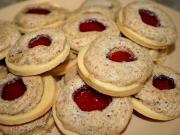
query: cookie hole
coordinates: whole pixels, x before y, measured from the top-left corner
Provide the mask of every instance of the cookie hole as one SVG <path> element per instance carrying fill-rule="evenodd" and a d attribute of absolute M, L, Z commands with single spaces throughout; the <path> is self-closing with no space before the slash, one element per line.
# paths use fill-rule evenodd
<path fill-rule="evenodd" d="M 86 85 L 83 86 L 76 90 L 73 94 L 73 99 L 78 106 L 82 111 L 86 111 L 90 112 L 91 111 L 98 110 L 100 111 L 106 108 L 112 101 L 112 97 L 111 97 L 107 95 L 105 95 L 96 91 L 92 88 Z"/>
<path fill-rule="evenodd" d="M 99 22 L 95 19 L 89 19 L 85 20 L 85 21 L 80 23 L 79 28 L 80 31 L 83 32 L 87 32 L 96 31 L 100 32 L 105 30 L 107 28 L 100 22 Z"/>
<path fill-rule="evenodd" d="M 50 37 L 47 35 L 37 35 L 36 37 L 31 39 L 29 42 L 28 47 L 31 48 L 41 45 L 48 46 L 50 46 L 52 41 Z"/>
<path fill-rule="evenodd" d="M 131 62 L 137 60 L 137 59 L 132 51 L 128 50 L 123 49 L 125 50 L 119 50 L 121 49 L 114 48 L 113 50 L 109 51 L 107 55 L 106 54 L 106 58 L 107 58 L 112 61 L 117 62 Z"/>
<path fill-rule="evenodd" d="M 43 8 L 31 8 L 27 10 L 26 13 L 27 14 L 32 14 L 45 15 L 49 15 L 47 14 L 51 13 L 51 11 L 47 9 Z"/>
<path fill-rule="evenodd" d="M 145 9 L 139 9 L 139 15 L 141 16 L 141 20 L 145 23 L 152 26 L 156 27 L 160 27 L 160 22 L 156 14 L 152 11 Z"/>
<path fill-rule="evenodd" d="M 3 88 L 1 96 L 2 99 L 7 100 L 9 101 L 14 100 L 20 97 L 25 93 L 26 89 L 26 87 L 21 78 L 17 78 L 19 79 L 14 79 L 6 83 Z"/>
<path fill-rule="evenodd" d="M 153 79 L 153 83 L 152 81 L 153 86 L 160 90 L 169 90 L 175 88 L 175 84 L 174 79 L 169 77 L 165 75 L 160 75 L 158 76 L 154 76 Z"/>

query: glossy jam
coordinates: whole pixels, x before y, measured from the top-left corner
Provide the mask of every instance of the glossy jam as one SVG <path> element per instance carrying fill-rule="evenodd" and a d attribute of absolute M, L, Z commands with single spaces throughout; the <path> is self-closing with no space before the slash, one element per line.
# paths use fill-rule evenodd
<path fill-rule="evenodd" d="M 152 82 L 154 87 L 155 87 L 160 90 L 169 90 L 175 88 L 175 86 L 174 79 L 164 75 L 160 75 L 158 76 L 154 76 L 153 78 L 153 82 Z"/>
<path fill-rule="evenodd" d="M 143 9 L 139 9 L 139 15 L 141 16 L 141 20 L 145 23 L 152 26 L 157 27 L 161 26 L 160 25 L 160 22 L 156 14 L 153 12 L 149 10 Z"/>
<path fill-rule="evenodd" d="M 26 14 L 32 14 L 43 15 L 47 15 L 51 12 L 47 9 L 43 8 L 31 8 L 30 10 L 29 8 L 27 12 L 26 10 Z"/>
<path fill-rule="evenodd" d="M 2 91 L 1 96 L 2 99 L 12 101 L 10 100 L 14 100 L 22 96 L 26 90 L 26 87 L 22 80 L 23 79 L 17 78 L 19 79 L 15 79 L 5 84 Z"/>
<path fill-rule="evenodd" d="M 107 58 L 111 60 L 111 61 L 118 62 L 130 62 L 136 60 L 136 59 L 133 53 L 129 51 L 122 50 L 118 50 L 116 51 L 111 51 L 107 54 Z"/>
<path fill-rule="evenodd" d="M 79 29 L 81 32 L 84 32 L 96 31 L 100 32 L 105 30 L 106 28 L 103 24 L 94 19 L 89 19 L 85 21 L 81 23 L 80 22 Z"/>
<path fill-rule="evenodd" d="M 102 94 L 96 91 L 92 88 L 86 85 L 83 86 L 75 91 L 73 94 L 73 99 L 78 106 L 82 111 L 86 111 L 90 112 L 91 111 L 98 110 L 100 111 L 104 109 L 111 103 L 112 99 L 112 97 Z"/>
<path fill-rule="evenodd" d="M 51 38 L 47 35 L 39 35 L 29 41 L 28 47 L 31 48 L 35 47 L 39 45 L 50 46 L 52 41 L 51 42 Z"/>

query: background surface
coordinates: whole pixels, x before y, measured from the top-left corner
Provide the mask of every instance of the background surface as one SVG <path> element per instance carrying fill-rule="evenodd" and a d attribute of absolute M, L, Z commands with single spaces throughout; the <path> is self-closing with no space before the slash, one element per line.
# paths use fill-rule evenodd
<path fill-rule="evenodd" d="M 178 11 L 180 11 L 180 0 L 152 0 L 158 2 L 172 8 Z M 22 1 L 27 1 L 25 0 L 0 0 L 0 8 L 7 6 L 14 3 Z"/>

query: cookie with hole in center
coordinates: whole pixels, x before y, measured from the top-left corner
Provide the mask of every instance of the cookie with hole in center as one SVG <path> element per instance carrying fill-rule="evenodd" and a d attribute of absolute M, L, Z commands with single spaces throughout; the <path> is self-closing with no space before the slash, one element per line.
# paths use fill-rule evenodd
<path fill-rule="evenodd" d="M 6 21 L 0 20 L 0 30 L 1 28 L 0 35 L 0 60 L 4 58 L 5 58 L 5 57 L 7 54 L 9 49 L 14 45 L 21 36 L 21 35 L 17 28 L 13 23 Z"/>
<path fill-rule="evenodd" d="M 41 77 L 42 76 L 34 76 L 24 77 L 16 76 L 10 73 L 8 73 L 8 75 L 4 78 L 0 80 L 0 90 L 1 94 L 0 99 L 0 124 L 7 125 L 16 125 L 26 123 L 34 120 L 40 117 L 46 113 L 51 108 L 55 101 L 56 93 L 56 86 L 53 77 L 49 76 L 49 75 Z"/>
<path fill-rule="evenodd" d="M 21 10 L 15 17 L 14 21 L 17 25 L 19 29 L 22 33 L 25 33 L 37 30 L 44 28 L 52 28 L 59 27 L 64 23 L 67 18 L 68 14 L 69 16 L 69 11 L 66 10 L 66 9 L 58 7 L 57 5 L 50 3 L 43 3 L 39 4 L 35 4 L 29 5 Z"/>
<path fill-rule="evenodd" d="M 36 75 L 42 73 L 43 73 L 52 69 L 61 63 L 64 62 L 68 55 L 70 50 L 70 47 L 67 42 L 64 34 L 62 30 L 56 29 L 43 29 L 41 30 L 36 31 L 23 35 L 19 40 L 9 52 L 6 58 L 6 63 L 10 71 L 15 74 L 18 75 L 26 76 L 31 75 Z"/>
<path fill-rule="evenodd" d="M 48 112 L 39 118 L 27 123 L 22 124 L 18 125 L 10 125 L 12 126 L 4 125 L 0 125 L 0 134 L 7 135 L 45 135 L 51 132 L 51 130 L 54 126 L 54 121 L 52 116 L 52 112 L 50 111 L 48 111 Z"/>
<path fill-rule="evenodd" d="M 131 95 L 137 93 L 144 84 L 147 79 L 151 75 L 153 67 L 153 63 L 147 51 L 146 51 L 141 47 L 137 45 L 133 42 L 125 38 L 117 36 L 111 35 L 104 35 L 94 41 L 91 45 L 83 48 L 80 52 L 78 56 L 78 70 L 80 75 L 86 83 L 98 91 L 105 94 L 113 96 L 126 96 Z"/>
<path fill-rule="evenodd" d="M 115 35 L 119 35 L 119 31 L 115 23 L 109 18 L 101 14 L 95 13 L 86 13 L 82 14 L 78 14 L 69 18 L 63 28 L 64 31 L 71 48 L 76 53 L 77 53 L 85 46 L 89 45 L 94 40 L 102 34 L 107 33 L 105 34 L 110 33 Z"/>
<path fill-rule="evenodd" d="M 158 120 L 162 120 L 164 121 L 174 119 L 180 116 L 180 74 L 168 67 L 167 67 L 160 65 L 156 65 L 155 64 L 153 73 L 151 77 L 145 84 L 139 93 L 136 94 L 132 99 L 134 107 L 135 110 L 145 116 L 154 119 Z"/>
<path fill-rule="evenodd" d="M 139 1 L 137 2 L 133 2 L 129 4 L 120 11 L 117 20 L 117 24 L 122 33 L 127 37 L 137 43 L 145 47 L 153 49 L 165 49 L 174 44 L 177 36 L 177 33 L 175 25 L 169 16 L 161 9 L 155 4 L 151 2 L 143 1 Z"/>
<path fill-rule="evenodd" d="M 53 107 L 53 115 L 55 122 L 62 133 L 66 135 L 92 135 L 97 134 L 95 135 L 120 134 L 124 130 L 128 123 L 131 117 L 132 113 L 132 105 L 128 97 L 118 98 L 114 98 L 110 96 L 105 95 L 98 92 L 83 82 L 83 81 L 79 76 L 75 76 L 75 77 L 66 83 L 63 88 L 59 88 L 60 92 L 56 103 Z"/>

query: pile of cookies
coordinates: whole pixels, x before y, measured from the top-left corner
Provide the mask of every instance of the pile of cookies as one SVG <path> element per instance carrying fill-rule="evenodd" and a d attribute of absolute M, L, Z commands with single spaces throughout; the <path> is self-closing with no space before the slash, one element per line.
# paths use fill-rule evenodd
<path fill-rule="evenodd" d="M 86 0 L 78 9 L 72 12 L 62 8 L 58 5 L 51 3 L 45 3 L 27 6 L 16 15 L 13 22 L 0 21 L 0 39 L 1 43 L 0 50 L 0 57 L 1 61 L 0 72 L 0 134 L 7 135 L 44 135 L 51 131 L 52 128 L 55 124 L 61 133 L 68 135 L 108 135 L 121 134 L 127 126 L 132 116 L 133 109 L 145 116 L 153 119 L 163 121 L 172 120 L 180 116 L 180 74 L 168 67 L 162 65 L 169 53 L 169 49 L 174 46 L 177 35 L 176 27 L 168 15 L 155 4 L 151 2 L 139 1 L 130 3 L 123 8 L 118 0 Z"/>

